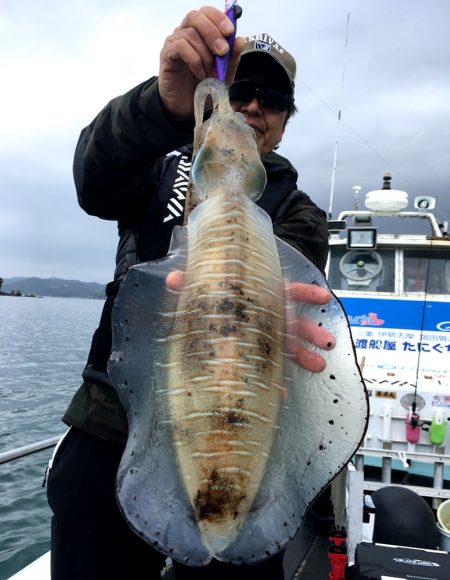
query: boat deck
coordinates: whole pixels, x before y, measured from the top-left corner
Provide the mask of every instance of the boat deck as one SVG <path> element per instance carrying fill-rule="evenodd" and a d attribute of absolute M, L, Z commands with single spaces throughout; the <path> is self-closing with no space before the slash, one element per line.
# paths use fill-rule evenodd
<path fill-rule="evenodd" d="M 328 533 L 333 520 L 331 516 L 332 510 L 329 498 L 326 493 L 315 501 L 312 510 L 308 510 L 302 529 L 288 546 L 285 555 L 284 562 L 285 580 L 329 580 L 330 566 L 328 555 L 329 544 Z M 10 578 L 16 580 L 50 580 L 50 563 L 49 552 Z M 432 480 L 428 477 L 396 470 L 392 470 L 391 485 L 416 485 L 432 487 Z M 365 466 L 365 479 L 371 481 L 376 481 L 380 479 L 380 469 L 372 466 Z M 162 576 L 163 580 L 176 580 L 168 560 L 169 564 Z M 444 483 L 444 489 L 450 489 L 450 483 L 447 479 Z"/>

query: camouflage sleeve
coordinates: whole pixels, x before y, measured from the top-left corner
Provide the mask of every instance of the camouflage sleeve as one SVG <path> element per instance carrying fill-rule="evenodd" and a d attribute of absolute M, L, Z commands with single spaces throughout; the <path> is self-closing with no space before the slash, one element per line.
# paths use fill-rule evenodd
<path fill-rule="evenodd" d="M 157 87 L 157 81 L 155 77 L 139 85 L 123 95 L 113 99 L 81 133 L 75 153 L 73 170 L 79 204 L 89 214 L 112 220 L 126 220 L 138 215 L 151 193 L 155 179 L 157 163 L 159 159 L 169 152 L 192 141 L 193 122 L 174 124 L 169 121 L 162 110 Z"/>
<path fill-rule="evenodd" d="M 323 272 L 326 264 L 328 252 L 328 230 L 326 213 L 322 210 L 304 193 L 296 189 L 289 197 L 287 201 L 287 207 L 284 208 L 280 217 L 274 219 L 274 233 L 279 237 L 297 249 L 311 261 Z"/>

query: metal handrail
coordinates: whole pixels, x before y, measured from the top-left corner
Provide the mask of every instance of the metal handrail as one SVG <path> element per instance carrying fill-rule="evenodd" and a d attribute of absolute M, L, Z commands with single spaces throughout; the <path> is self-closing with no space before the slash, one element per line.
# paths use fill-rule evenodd
<path fill-rule="evenodd" d="M 61 438 L 63 436 L 61 435 L 54 437 L 8 451 L 4 452 L 0 452 L 0 464 L 6 463 L 29 455 L 42 451 L 55 446 Z"/>

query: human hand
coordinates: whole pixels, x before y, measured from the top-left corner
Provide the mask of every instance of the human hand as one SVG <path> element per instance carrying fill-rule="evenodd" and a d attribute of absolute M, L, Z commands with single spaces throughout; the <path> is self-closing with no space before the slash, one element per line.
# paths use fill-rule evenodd
<path fill-rule="evenodd" d="M 164 108 L 171 117 L 178 120 L 184 120 L 193 117 L 193 96 L 198 83 L 203 79 L 216 76 L 214 56 L 225 56 L 229 49 L 226 38 L 234 32 L 234 27 L 230 19 L 219 9 L 209 6 L 205 6 L 198 10 L 194 10 L 188 13 L 181 23 L 165 41 L 160 56 L 160 66 L 158 82 L 159 94 Z M 244 41 L 243 38 L 236 38 L 234 45 L 227 72 L 227 83 L 234 78 Z"/>
<path fill-rule="evenodd" d="M 323 371 L 326 366 L 326 361 L 324 357 L 317 353 L 310 350 L 309 345 L 313 345 L 325 351 L 333 349 L 336 344 L 336 337 L 326 329 L 303 316 L 288 319 L 288 350 L 298 365 L 311 372 L 318 373 Z M 297 282 L 290 282 L 285 285 L 286 294 L 288 302 L 293 302 L 301 304 L 321 305 L 325 305 L 330 302 L 332 295 L 327 289 L 313 284 L 308 284 Z"/>

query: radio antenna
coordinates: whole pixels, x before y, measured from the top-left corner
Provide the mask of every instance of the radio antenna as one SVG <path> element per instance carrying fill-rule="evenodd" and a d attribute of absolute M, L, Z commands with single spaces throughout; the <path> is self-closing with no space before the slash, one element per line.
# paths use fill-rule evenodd
<path fill-rule="evenodd" d="M 342 115 L 342 111 L 343 93 L 345 76 L 347 56 L 348 41 L 349 33 L 350 10 L 347 15 L 346 31 L 345 46 L 343 68 L 341 83 L 340 105 L 338 113 L 334 154 L 332 173 L 331 180 L 331 185 L 329 207 L 328 214 L 330 219 L 332 219 L 332 210 L 334 194 L 335 176 L 336 172 L 337 160 L 338 147 L 340 136 L 340 123 Z"/>

